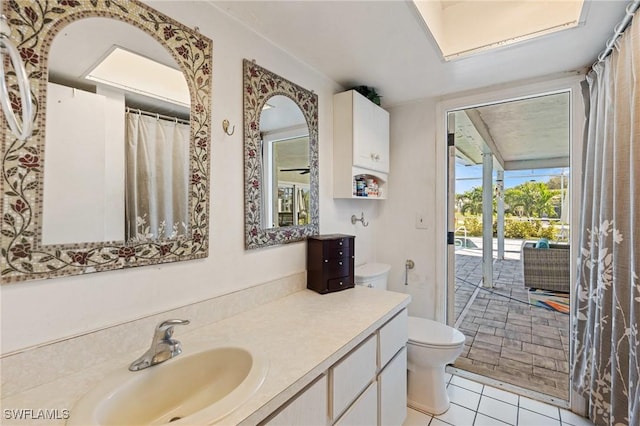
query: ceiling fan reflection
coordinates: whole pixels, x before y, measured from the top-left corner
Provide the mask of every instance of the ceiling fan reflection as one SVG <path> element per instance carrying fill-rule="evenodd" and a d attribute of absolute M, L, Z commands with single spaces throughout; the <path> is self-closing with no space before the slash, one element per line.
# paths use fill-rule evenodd
<path fill-rule="evenodd" d="M 300 172 L 301 175 L 310 173 L 310 168 L 308 167 L 304 168 L 296 168 L 280 169 L 281 172 Z"/>

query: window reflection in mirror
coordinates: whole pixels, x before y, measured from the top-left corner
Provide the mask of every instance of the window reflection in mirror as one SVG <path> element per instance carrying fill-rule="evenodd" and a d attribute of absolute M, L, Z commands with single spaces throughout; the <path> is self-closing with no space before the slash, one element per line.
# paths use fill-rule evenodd
<path fill-rule="evenodd" d="M 262 165 L 264 188 L 263 212 L 264 228 L 271 228 L 311 224 L 310 205 L 309 130 L 303 114 L 299 107 L 288 97 L 281 95 L 277 95 L 268 99 L 260 115 L 260 131 L 262 142 Z"/>
<path fill-rule="evenodd" d="M 165 48 L 152 37 L 130 24 L 107 18 L 85 18 L 69 24 L 53 40 L 49 56 L 49 76 L 45 135 L 46 165 L 44 169 L 42 244 L 64 244 L 112 241 L 139 241 L 172 238 L 187 234 L 188 228 L 189 143 L 190 139 L 189 114 L 190 99 L 186 81 L 176 62 Z"/>

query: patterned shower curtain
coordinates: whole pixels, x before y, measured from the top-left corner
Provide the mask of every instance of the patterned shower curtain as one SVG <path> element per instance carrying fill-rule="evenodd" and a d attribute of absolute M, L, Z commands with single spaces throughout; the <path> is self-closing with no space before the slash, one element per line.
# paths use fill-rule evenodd
<path fill-rule="evenodd" d="M 126 151 L 125 232 L 127 241 L 155 239 L 169 239 L 186 234 L 188 222 L 189 146 L 189 125 L 143 115 L 129 111 L 126 115 Z"/>
<path fill-rule="evenodd" d="M 580 248 L 573 333 L 574 343 L 574 363 L 572 371 L 574 388 L 589 401 L 589 418 L 597 425 L 640 425 L 640 378 L 638 321 L 640 317 L 640 282 L 638 276 L 640 262 L 640 21 L 629 27 L 619 40 L 612 54 L 587 76 L 589 87 L 588 101 L 589 117 L 584 155 L 583 206 L 581 221 Z"/>

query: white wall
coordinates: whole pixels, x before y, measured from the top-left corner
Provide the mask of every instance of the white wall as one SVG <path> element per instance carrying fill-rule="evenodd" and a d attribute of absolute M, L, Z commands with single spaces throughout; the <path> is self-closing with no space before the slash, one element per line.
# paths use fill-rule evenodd
<path fill-rule="evenodd" d="M 436 262 L 434 238 L 436 212 L 435 181 L 436 177 L 435 146 L 435 109 L 436 103 L 434 99 L 427 99 L 418 102 L 396 106 L 390 109 L 390 152 L 391 161 L 390 170 L 389 199 L 380 207 L 380 222 L 376 232 L 377 247 L 374 255 L 378 261 L 390 264 L 389 290 L 404 292 L 412 295 L 412 301 L 409 307 L 410 314 L 427 318 L 434 318 L 436 300 L 435 295 L 436 283 L 435 278 Z M 404 286 L 405 278 L 404 266 L 407 259 L 415 261 L 415 268 L 409 272 L 408 285 Z M 416 217 L 421 214 L 428 228 L 416 228 Z"/>
<path fill-rule="evenodd" d="M 150 5 L 192 28 L 197 27 L 214 42 L 211 178 L 210 254 L 206 259 L 71 277 L 4 285 L 0 287 L 2 350 L 3 354 L 34 345 L 74 335 L 239 290 L 305 270 L 306 246 L 304 242 L 250 251 L 244 251 L 243 192 L 242 59 L 255 59 L 258 64 L 318 94 L 319 98 L 320 224 L 321 233 L 345 232 L 356 235 L 357 264 L 373 258 L 379 206 L 370 200 L 333 200 L 331 195 L 332 181 L 332 94 L 341 90 L 337 84 L 297 60 L 205 2 L 175 2 L 153 1 Z M 370 224 L 367 228 L 349 223 L 351 215 L 363 211 Z M 226 118 L 236 127 L 235 135 L 229 137 L 223 133 L 221 123 Z"/>

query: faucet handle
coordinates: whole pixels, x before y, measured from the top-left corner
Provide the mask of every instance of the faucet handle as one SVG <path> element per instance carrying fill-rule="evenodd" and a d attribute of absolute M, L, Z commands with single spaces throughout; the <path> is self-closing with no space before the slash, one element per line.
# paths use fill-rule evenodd
<path fill-rule="evenodd" d="M 173 327 L 177 325 L 187 325 L 191 322 L 189 320 L 175 319 L 170 319 L 164 321 L 160 323 L 156 326 L 156 334 L 160 333 L 164 333 L 164 339 L 169 340 L 174 332 Z"/>

